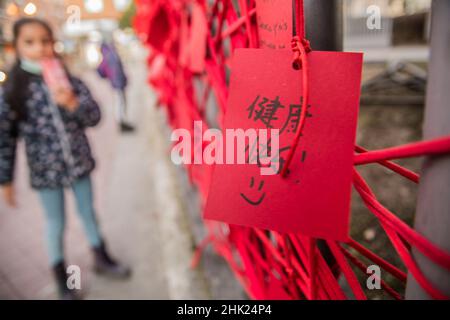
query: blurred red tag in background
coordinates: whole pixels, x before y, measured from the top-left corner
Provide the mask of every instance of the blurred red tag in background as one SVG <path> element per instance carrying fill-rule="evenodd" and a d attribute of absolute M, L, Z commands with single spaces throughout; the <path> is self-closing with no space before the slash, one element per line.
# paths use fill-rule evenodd
<path fill-rule="evenodd" d="M 208 22 L 204 11 L 202 7 L 197 3 L 193 2 L 191 6 L 192 16 L 191 26 L 190 31 L 191 36 L 189 45 L 190 49 L 190 68 L 192 72 L 200 73 L 204 71 L 205 65 L 206 46 L 208 29 Z"/>
<path fill-rule="evenodd" d="M 290 172 L 286 178 L 277 175 L 262 175 L 258 164 L 216 164 L 214 170 L 204 214 L 205 218 L 235 224 L 288 233 L 297 232 L 311 237 L 344 241 L 348 240 L 350 203 L 353 162 L 362 65 L 362 53 L 324 52 L 314 51 L 308 54 L 310 91 L 306 122 L 293 160 L 289 168 Z M 231 81 L 224 129 L 263 129 L 272 128 L 280 130 L 280 151 L 279 162 L 281 166 L 286 158 L 298 127 L 302 103 L 302 71 L 292 69 L 292 50 L 238 49 L 233 56 Z"/>
<path fill-rule="evenodd" d="M 258 23 L 259 45 L 260 48 L 280 49 L 289 49 L 292 38 L 292 1 L 280 0 L 256 0 L 257 18 Z"/>
<path fill-rule="evenodd" d="M 179 64 L 186 67 L 194 73 L 200 73 L 204 71 L 205 65 L 206 46 L 208 29 L 208 22 L 203 8 L 198 3 L 191 3 L 191 14 L 189 18 L 187 15 L 183 16 L 182 15 L 180 33 L 180 47 Z"/>
<path fill-rule="evenodd" d="M 54 91 L 61 88 L 67 89 L 71 89 L 71 86 L 64 68 L 59 59 L 55 58 L 49 59 L 44 59 L 41 63 L 43 70 L 43 77 L 45 82 L 51 91 Z"/>

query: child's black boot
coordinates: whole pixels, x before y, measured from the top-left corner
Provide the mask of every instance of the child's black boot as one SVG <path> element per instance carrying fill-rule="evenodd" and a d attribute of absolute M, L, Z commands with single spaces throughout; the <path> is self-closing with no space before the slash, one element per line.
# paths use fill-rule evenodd
<path fill-rule="evenodd" d="M 68 277 L 67 276 L 65 263 L 63 261 L 53 266 L 53 271 L 58 289 L 59 297 L 62 300 L 78 300 L 79 298 L 75 292 L 75 291 L 68 288 L 67 281 Z"/>
<path fill-rule="evenodd" d="M 108 276 L 115 278 L 122 279 L 128 278 L 131 274 L 130 268 L 119 263 L 114 260 L 108 253 L 105 245 L 102 241 L 101 246 L 93 248 L 94 258 L 94 270 L 96 273 Z"/>

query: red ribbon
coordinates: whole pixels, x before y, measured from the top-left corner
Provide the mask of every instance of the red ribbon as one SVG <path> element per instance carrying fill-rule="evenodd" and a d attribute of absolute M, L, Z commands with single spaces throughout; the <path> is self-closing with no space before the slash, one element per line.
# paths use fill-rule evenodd
<path fill-rule="evenodd" d="M 304 9 L 303 0 L 298 1 L 298 10 L 295 10 L 295 0 L 294 1 L 293 12 L 293 16 L 297 15 L 297 18 L 293 24 L 294 35 L 291 43 L 291 47 L 294 53 L 293 66 L 296 69 L 302 69 L 302 78 L 303 94 L 302 107 L 298 129 L 292 143 L 285 163 L 282 168 L 281 175 L 282 177 L 286 177 L 288 170 L 293 158 L 301 136 L 303 131 L 306 119 L 308 102 L 309 100 L 309 81 L 308 68 L 307 53 L 311 52 L 310 42 L 305 37 Z M 298 30 L 298 36 L 296 34 Z"/>

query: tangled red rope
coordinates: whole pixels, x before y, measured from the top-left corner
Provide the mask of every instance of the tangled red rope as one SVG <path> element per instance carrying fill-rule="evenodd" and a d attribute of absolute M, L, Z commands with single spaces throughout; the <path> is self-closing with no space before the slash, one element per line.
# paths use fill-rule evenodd
<path fill-rule="evenodd" d="M 208 127 L 206 117 L 207 101 L 213 94 L 219 106 L 218 121 L 222 123 L 228 93 L 227 80 L 230 52 L 237 48 L 258 46 L 255 0 L 239 1 L 238 8 L 228 0 L 217 0 L 211 5 L 206 1 L 181 0 L 175 1 L 153 0 L 136 0 L 137 10 L 135 30 L 152 50 L 148 60 L 151 73 L 149 81 L 159 97 L 160 106 L 167 110 L 170 125 L 177 128 L 185 126 L 189 130 L 194 120 L 203 120 L 204 127 Z M 225 259 L 238 280 L 252 299 L 348 299 L 339 282 L 341 274 L 345 277 L 354 297 L 362 300 L 367 298 L 366 293 L 354 270 L 366 271 L 366 265 L 361 258 L 376 264 L 402 283 L 406 283 L 406 273 L 397 266 L 385 260 L 372 251 L 352 239 L 347 243 L 328 241 L 322 243 L 299 234 L 284 234 L 208 221 L 204 221 L 209 236 L 200 243 L 193 260 L 193 266 L 199 262 L 201 250 L 209 244 Z M 406 268 L 429 295 L 436 299 L 448 299 L 425 276 L 411 254 L 411 249 L 415 248 L 435 263 L 450 271 L 450 254 L 439 248 L 400 219 L 381 204 L 367 183 L 357 171 L 356 166 L 377 163 L 416 183 L 421 179 L 418 174 L 390 161 L 394 159 L 421 156 L 437 156 L 450 153 L 450 136 L 437 139 L 379 150 L 369 151 L 359 146 L 355 146 L 353 185 L 367 207 L 380 223 Z M 192 6 L 199 6 L 207 19 L 206 55 L 204 59 L 204 71 L 200 74 L 185 64 L 180 64 L 180 55 L 185 49 L 185 44 L 193 35 L 188 25 L 180 22 L 191 19 Z M 302 70 L 304 106 L 308 103 L 308 66 L 307 55 L 311 47 L 304 37 L 303 2 L 299 1 L 296 27 L 297 33 L 292 42 L 294 60 Z M 186 167 L 192 182 L 197 186 L 202 200 L 206 199 L 212 170 L 206 166 L 192 166 Z M 157 28 L 163 21 L 169 30 L 165 39 L 154 39 L 149 36 L 151 28 Z M 403 299 L 402 294 L 385 280 L 380 279 L 383 290 L 395 299 Z M 281 173 L 286 175 L 301 134 L 301 128 L 294 139 L 288 159 Z M 306 108 L 302 108 L 300 128 L 304 126 Z M 202 82 L 204 90 L 199 93 L 193 82 Z M 324 244 L 330 253 L 325 253 Z"/>

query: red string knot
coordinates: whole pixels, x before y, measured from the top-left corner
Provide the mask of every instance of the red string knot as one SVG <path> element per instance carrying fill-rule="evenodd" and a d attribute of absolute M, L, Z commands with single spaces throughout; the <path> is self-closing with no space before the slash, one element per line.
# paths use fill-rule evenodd
<path fill-rule="evenodd" d="M 291 41 L 291 48 L 294 52 L 293 67 L 298 70 L 301 69 L 302 64 L 301 61 L 301 53 L 300 46 L 302 46 L 305 52 L 308 53 L 312 51 L 312 49 L 310 43 L 307 39 L 303 38 L 301 40 L 299 36 L 294 36 Z"/>

